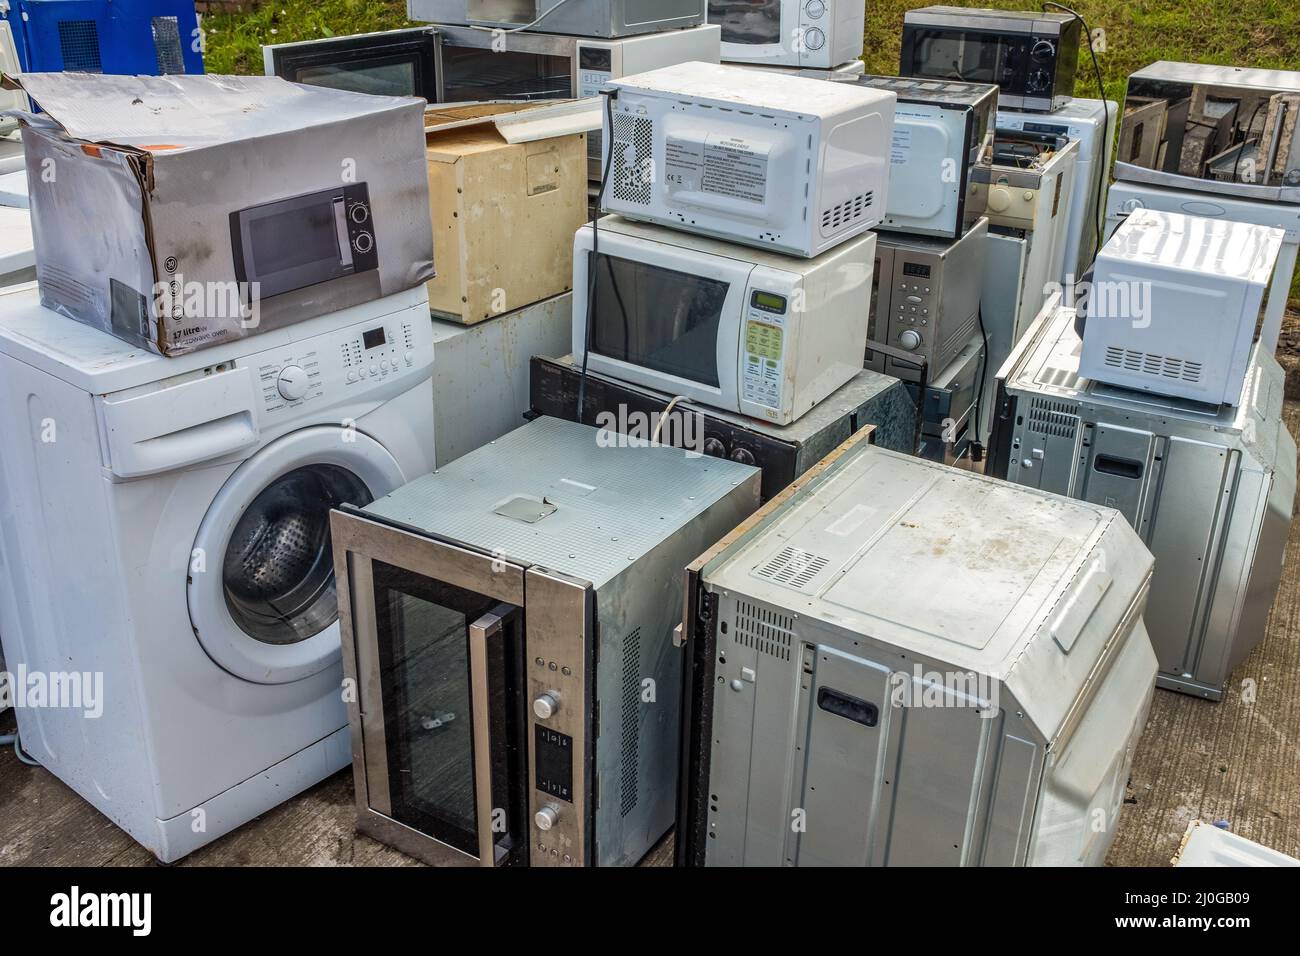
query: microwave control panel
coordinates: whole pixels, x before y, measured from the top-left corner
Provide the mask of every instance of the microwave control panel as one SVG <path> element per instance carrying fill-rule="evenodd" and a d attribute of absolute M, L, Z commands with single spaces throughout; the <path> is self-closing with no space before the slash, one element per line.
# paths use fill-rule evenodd
<path fill-rule="evenodd" d="M 790 310 L 790 299 L 786 294 L 755 289 L 749 295 L 742 341 L 741 401 L 778 409 L 782 409 L 783 385 L 785 370 L 785 346 L 788 330 L 786 321 Z"/>

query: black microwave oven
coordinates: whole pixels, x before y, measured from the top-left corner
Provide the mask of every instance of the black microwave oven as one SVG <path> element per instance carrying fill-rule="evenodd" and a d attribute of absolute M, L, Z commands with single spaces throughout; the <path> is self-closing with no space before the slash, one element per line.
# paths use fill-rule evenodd
<path fill-rule="evenodd" d="M 904 76 L 999 85 L 999 107 L 1046 113 L 1061 107 L 1073 97 L 1081 34 L 1080 22 L 1069 14 L 970 9 L 947 6 L 929 6 L 905 13 L 899 73 Z"/>

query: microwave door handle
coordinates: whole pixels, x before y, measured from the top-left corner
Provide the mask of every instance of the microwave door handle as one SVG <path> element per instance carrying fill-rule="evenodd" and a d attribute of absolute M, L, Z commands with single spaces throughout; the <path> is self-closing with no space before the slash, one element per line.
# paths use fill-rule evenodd
<path fill-rule="evenodd" d="M 340 263 L 343 268 L 350 270 L 353 266 L 353 260 L 351 242 L 347 220 L 346 203 L 344 197 L 336 197 L 333 201 L 333 205 L 335 217 L 335 224 L 340 253 Z"/>
<path fill-rule="evenodd" d="M 472 691 L 472 722 L 474 757 L 474 781 L 480 866 L 491 867 L 496 866 L 496 858 L 493 825 L 492 737 L 490 722 L 488 660 L 489 642 L 500 639 L 506 622 L 515 609 L 508 605 L 500 605 L 493 610 L 483 615 L 469 627 L 470 668 Z"/>

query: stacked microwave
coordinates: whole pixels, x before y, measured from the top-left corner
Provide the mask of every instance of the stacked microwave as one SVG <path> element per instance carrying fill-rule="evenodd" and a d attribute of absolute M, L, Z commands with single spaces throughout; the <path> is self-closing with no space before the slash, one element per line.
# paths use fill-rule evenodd
<path fill-rule="evenodd" d="M 932 6 L 905 13 L 899 75 L 993 84 L 1000 87 L 1000 101 L 1003 107 L 1050 112 L 1072 98 L 1081 35 L 1079 20 L 1064 13 L 1038 13 Z"/>
<path fill-rule="evenodd" d="M 529 31 L 611 38 L 660 32 L 699 25 L 705 22 L 705 0 L 519 0 L 407 0 L 408 18 L 418 22 L 470 25 L 504 30 Z"/>
<path fill-rule="evenodd" d="M 724 62 L 797 67 L 816 69 L 831 69 L 862 56 L 865 25 L 865 0 L 708 0 L 708 19 L 722 28 L 722 58 Z"/>

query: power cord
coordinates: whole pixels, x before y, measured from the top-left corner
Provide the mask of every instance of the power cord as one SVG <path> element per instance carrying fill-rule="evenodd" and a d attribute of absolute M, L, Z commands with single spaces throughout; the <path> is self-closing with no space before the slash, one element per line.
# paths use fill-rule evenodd
<path fill-rule="evenodd" d="M 1111 135 L 1110 114 L 1102 75 L 1092 37 L 1092 33 L 1082 15 L 1075 10 L 1061 3 L 1049 0 L 1041 5 L 1044 12 L 1053 7 L 1066 12 L 1079 22 L 1086 36 L 1104 113 L 1101 158 L 1105 156 Z M 1096 218 L 1094 222 L 1098 253 L 1102 248 L 1104 231 L 1103 224 L 1105 213 L 1103 202 L 1104 185 L 1108 177 L 1108 172 L 1105 161 L 1100 161 L 1096 182 Z"/>
<path fill-rule="evenodd" d="M 970 445 L 971 458 L 974 463 L 982 463 L 984 456 L 984 447 L 981 439 L 982 431 L 982 419 L 984 391 L 987 383 L 986 379 L 989 359 L 989 342 L 982 314 L 982 306 L 977 309 L 977 318 L 984 349 L 980 372 L 978 389 L 975 396 L 974 415 L 974 437 Z"/>
<path fill-rule="evenodd" d="M 599 240 L 599 222 L 605 193 L 612 168 L 614 129 L 612 102 L 617 96 L 617 90 L 602 90 L 601 95 L 605 97 L 606 129 L 603 133 L 604 139 L 604 164 L 594 212 L 591 221 L 593 240 L 588 267 L 589 274 L 587 304 L 584 322 L 583 352 L 579 382 L 577 402 L 577 421 L 582 424 L 585 403 L 589 356 L 591 347 L 592 320 L 597 292 L 597 272 Z"/>
<path fill-rule="evenodd" d="M 38 767 L 42 765 L 33 758 L 28 755 L 22 748 L 19 734 L 16 730 L 12 735 L 0 735 L 0 747 L 8 745 L 12 745 L 15 755 L 20 762 L 28 766 Z"/>

